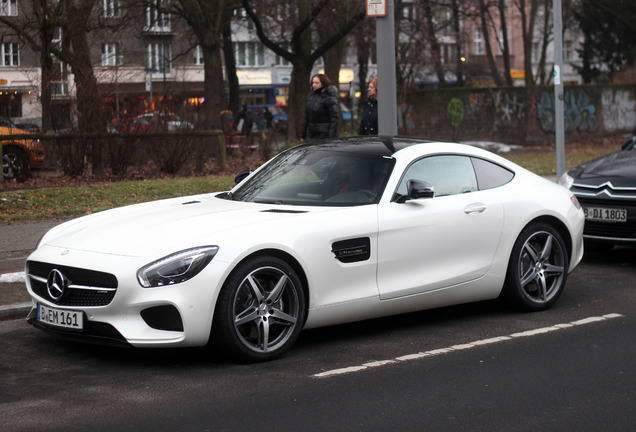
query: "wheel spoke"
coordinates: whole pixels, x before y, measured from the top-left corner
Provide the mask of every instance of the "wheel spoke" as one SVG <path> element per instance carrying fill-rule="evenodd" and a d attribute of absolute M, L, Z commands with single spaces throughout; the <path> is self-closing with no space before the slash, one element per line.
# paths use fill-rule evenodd
<path fill-rule="evenodd" d="M 547 287 L 545 275 L 544 276 L 543 272 L 538 272 L 536 280 L 536 282 L 539 294 L 538 295 L 540 299 L 545 301 L 547 298 Z"/>
<path fill-rule="evenodd" d="M 534 249 L 533 245 L 528 242 L 524 246 L 524 251 L 528 254 L 530 259 L 532 260 L 532 264 L 536 263 L 539 259 L 539 253 Z"/>
<path fill-rule="evenodd" d="M 267 300 L 272 303 L 278 302 L 283 292 L 286 285 L 288 279 L 287 275 L 283 274 L 279 279 L 274 288 L 267 297 Z"/>
<path fill-rule="evenodd" d="M 548 235 L 540 256 L 540 260 L 547 260 L 550 256 L 552 250 L 552 246 L 553 238 L 551 235 Z"/>
<path fill-rule="evenodd" d="M 533 264 L 521 277 L 520 280 L 521 286 L 525 287 L 526 285 L 537 278 L 537 275 L 536 268 Z"/>
<path fill-rule="evenodd" d="M 547 264 L 546 263 L 544 272 L 548 275 L 551 276 L 557 276 L 563 274 L 565 270 L 563 266 L 556 265 L 552 264 Z"/>
<path fill-rule="evenodd" d="M 276 320 L 286 324 L 295 324 L 297 320 L 296 318 L 280 310 L 274 310 L 271 316 L 275 318 Z"/>
<path fill-rule="evenodd" d="M 257 325 L 258 337 L 258 347 L 263 351 L 268 351 L 269 347 L 270 327 L 268 320 L 263 320 Z"/>
<path fill-rule="evenodd" d="M 256 321 L 259 318 L 257 309 L 253 308 L 248 308 L 243 312 L 239 314 L 235 317 L 235 321 L 234 323 L 237 327 L 245 324 L 252 321 Z"/>
<path fill-rule="evenodd" d="M 257 279 L 252 275 L 248 275 L 246 279 L 248 283 L 252 293 L 256 298 L 258 302 L 262 301 L 264 298 L 263 294 L 263 290 Z"/>

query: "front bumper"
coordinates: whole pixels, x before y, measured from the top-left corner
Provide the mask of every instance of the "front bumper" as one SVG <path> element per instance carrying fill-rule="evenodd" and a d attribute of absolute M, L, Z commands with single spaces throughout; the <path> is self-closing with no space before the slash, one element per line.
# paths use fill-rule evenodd
<path fill-rule="evenodd" d="M 44 246 L 34 252 L 27 261 L 27 288 L 33 299 L 34 307 L 27 319 L 29 323 L 42 330 L 73 340 L 104 344 L 142 347 L 185 346 L 204 346 L 209 340 L 214 309 L 219 289 L 227 268 L 225 264 L 213 261 L 199 274 L 186 282 L 170 286 L 151 288 L 142 288 L 136 278 L 136 271 L 151 260 L 143 258 L 109 255 L 74 250 L 69 252 L 59 248 Z M 83 313 L 83 330 L 68 329 L 50 325 L 37 320 L 37 303 L 59 310 L 77 311 Z M 43 289 L 42 274 L 57 269 L 69 279 L 73 287 L 90 287 L 87 294 L 66 294 L 57 300 L 48 293 L 46 282 Z M 92 284 L 81 278 L 83 273 L 111 274 L 116 280 L 116 291 L 100 292 L 100 280 Z"/>

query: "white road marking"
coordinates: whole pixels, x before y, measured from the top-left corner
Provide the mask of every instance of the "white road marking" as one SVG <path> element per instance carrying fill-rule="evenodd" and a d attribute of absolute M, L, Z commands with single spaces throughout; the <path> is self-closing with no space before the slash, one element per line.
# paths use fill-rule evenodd
<path fill-rule="evenodd" d="M 508 336 L 503 336 L 480 340 L 464 344 L 455 345 L 445 348 L 441 348 L 424 352 L 420 352 L 401 356 L 392 359 L 373 361 L 357 366 L 352 366 L 322 372 L 311 376 L 317 378 L 326 378 L 334 376 L 359 372 L 370 368 L 379 367 L 406 361 L 410 361 L 445 354 L 456 351 L 474 348 L 480 346 L 511 340 L 516 338 L 529 337 L 579 326 L 604 321 L 625 316 L 617 313 L 612 313 L 597 317 L 591 317 L 567 323 L 558 324 L 551 326 L 522 332 L 514 333 Z"/>

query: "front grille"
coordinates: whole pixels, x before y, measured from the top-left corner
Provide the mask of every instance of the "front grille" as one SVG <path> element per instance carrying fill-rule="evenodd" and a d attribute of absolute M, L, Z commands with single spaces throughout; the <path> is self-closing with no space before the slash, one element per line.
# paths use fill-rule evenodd
<path fill-rule="evenodd" d="M 27 275 L 30 280 L 32 289 L 36 295 L 59 305 L 66 306 L 104 306 L 109 304 L 115 296 L 118 285 L 117 278 L 112 274 L 98 271 L 66 266 L 34 261 L 27 261 Z M 51 270 L 58 270 L 67 278 L 70 286 L 65 291 L 61 298 L 57 299 L 52 298 L 49 294 L 46 282 Z"/>
<path fill-rule="evenodd" d="M 636 223 L 612 223 L 604 222 L 586 221 L 584 228 L 584 235 L 593 236 L 597 236 L 627 239 L 636 239 Z"/>

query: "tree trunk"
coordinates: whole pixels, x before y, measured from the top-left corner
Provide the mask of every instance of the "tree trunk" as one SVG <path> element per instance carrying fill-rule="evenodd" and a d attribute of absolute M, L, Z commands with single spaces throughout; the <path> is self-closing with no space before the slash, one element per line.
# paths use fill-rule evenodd
<path fill-rule="evenodd" d="M 220 108 L 224 106 L 225 94 L 221 54 L 221 50 L 220 45 L 216 44 L 211 46 L 203 46 L 202 48 L 204 55 L 204 93 L 205 103 L 203 104 L 204 112 L 204 128 L 211 129 L 222 130 L 222 124 Z M 217 160 L 219 164 L 226 163 L 226 157 L 225 148 L 221 143 L 225 141 L 218 141 L 217 144 L 218 151 L 213 152 L 218 156 Z"/>
<path fill-rule="evenodd" d="M 464 60 L 462 52 L 463 43 L 461 29 L 460 5 L 458 4 L 458 0 L 451 0 L 453 33 L 455 37 L 456 45 L 456 71 L 457 85 L 461 87 L 465 86 L 464 77 Z"/>
<path fill-rule="evenodd" d="M 307 66 L 304 62 L 298 62 L 293 69 L 291 78 L 288 105 L 288 141 L 294 142 L 300 139 L 301 127 L 304 120 L 305 113 L 306 97 L 310 87 L 309 85 L 311 76 L 311 66 Z"/>
<path fill-rule="evenodd" d="M 511 68 L 510 61 L 510 51 L 508 35 L 506 16 L 506 1 L 499 1 L 499 12 L 501 27 L 502 39 L 502 51 L 504 67 L 504 76 L 505 82 L 507 86 L 512 86 Z"/>
<path fill-rule="evenodd" d="M 427 29 L 428 37 L 431 48 L 431 54 L 434 68 L 439 82 L 439 86 L 441 87 L 445 86 L 445 74 L 441 58 L 441 50 L 439 42 L 436 35 L 434 19 L 432 9 L 429 2 L 426 2 L 424 6 L 425 17 L 427 21 Z"/>
<path fill-rule="evenodd" d="M 88 41 L 88 22 L 86 17 L 90 15 L 96 2 L 95 0 L 87 0 L 76 5 L 72 2 L 68 2 L 67 15 L 67 35 L 72 51 L 66 53 L 65 58 L 70 66 L 75 78 L 77 93 L 77 106 L 78 128 L 81 133 L 100 133 L 105 132 L 106 128 L 102 107 L 103 101 L 98 91 L 97 82 L 90 57 L 90 47 Z M 102 153 L 102 144 L 100 140 L 87 140 L 86 146 L 91 145 L 91 158 L 93 174 L 98 175 L 103 174 Z"/>
<path fill-rule="evenodd" d="M 229 92 L 229 97 L 228 108 L 236 115 L 239 110 L 240 100 L 239 95 L 240 91 L 239 82 L 237 74 L 236 61 L 234 53 L 234 48 L 232 44 L 231 15 L 232 10 L 231 8 L 225 15 L 223 29 L 223 51 L 225 63 L 226 74 L 228 82 Z"/>
<path fill-rule="evenodd" d="M 488 28 L 489 14 L 488 8 L 485 3 L 485 0 L 479 0 L 480 11 L 480 15 L 482 34 L 484 39 L 484 43 L 489 65 L 490 67 L 492 76 L 496 86 L 498 87 L 502 86 L 501 76 L 498 71 L 497 67 L 492 50 L 492 46 L 490 40 Z"/>

